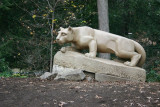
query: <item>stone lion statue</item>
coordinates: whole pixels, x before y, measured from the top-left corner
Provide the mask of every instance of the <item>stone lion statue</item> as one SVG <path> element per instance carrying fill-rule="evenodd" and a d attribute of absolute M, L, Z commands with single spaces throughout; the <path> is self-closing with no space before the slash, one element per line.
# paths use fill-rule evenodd
<path fill-rule="evenodd" d="M 127 38 L 117 35 L 99 30 L 95 29 L 85 26 L 82 27 L 72 27 L 64 28 L 60 27 L 60 32 L 59 30 L 58 35 L 56 38 L 57 43 L 61 44 L 68 43 L 72 43 L 70 49 L 75 49 L 79 50 L 84 49 L 89 49 L 89 53 L 86 53 L 85 56 L 92 58 L 96 57 L 97 52 L 104 53 L 112 53 L 119 57 L 119 58 L 128 59 L 130 60 L 123 63 L 128 66 L 137 66 L 142 67 L 142 66 L 144 63 L 146 58 L 146 54 L 144 48 L 138 43 L 137 42 Z M 61 50 L 62 52 L 66 52 L 67 48 L 68 49 L 70 48 L 62 47 Z"/>

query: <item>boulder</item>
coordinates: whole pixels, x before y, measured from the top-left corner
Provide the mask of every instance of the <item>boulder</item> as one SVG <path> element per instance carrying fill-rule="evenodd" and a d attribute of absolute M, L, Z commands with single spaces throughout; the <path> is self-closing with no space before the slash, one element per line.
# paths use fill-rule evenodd
<path fill-rule="evenodd" d="M 76 52 L 70 51 L 66 51 L 68 52 L 63 53 L 59 51 L 59 53 L 58 51 L 54 57 L 54 65 L 57 65 L 65 67 L 74 69 L 78 69 L 93 73 L 97 73 L 104 74 L 116 77 L 116 78 L 120 78 L 132 81 L 140 81 L 145 82 L 146 78 L 146 71 L 144 69 L 137 67 L 133 67 L 127 66 L 122 63 L 117 62 L 110 60 L 98 58 L 89 58 L 87 57 L 83 54 Z"/>
<path fill-rule="evenodd" d="M 53 74 L 49 72 L 45 72 L 44 74 L 40 76 L 40 79 L 47 79 Z"/>
<path fill-rule="evenodd" d="M 45 73 L 47 71 L 39 70 L 40 71 L 36 70 L 34 71 L 33 71 L 36 77 L 38 77 Z"/>
<path fill-rule="evenodd" d="M 95 76 L 95 80 L 101 82 L 107 81 L 110 82 L 125 81 L 131 81 L 129 79 L 117 77 L 117 76 L 108 75 L 103 73 L 104 74 L 100 73 L 96 73 Z"/>
<path fill-rule="evenodd" d="M 13 70 L 12 68 L 13 76 L 14 74 L 18 74 L 22 71 L 18 68 L 14 68 Z"/>
<path fill-rule="evenodd" d="M 82 70 L 70 68 L 67 68 L 56 65 L 53 65 L 53 70 L 52 74 L 56 74 L 57 75 L 54 80 L 66 80 L 79 81 L 84 79 L 85 77 L 85 75 Z"/>

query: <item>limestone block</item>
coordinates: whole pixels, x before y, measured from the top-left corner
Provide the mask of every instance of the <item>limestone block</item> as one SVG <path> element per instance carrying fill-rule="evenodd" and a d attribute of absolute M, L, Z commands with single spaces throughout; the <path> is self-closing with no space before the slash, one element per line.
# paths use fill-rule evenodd
<path fill-rule="evenodd" d="M 95 76 L 95 80 L 100 82 L 104 82 L 105 81 L 110 82 L 123 81 L 131 81 L 129 79 L 117 77 L 117 76 L 108 75 L 100 73 L 96 73 Z"/>
<path fill-rule="evenodd" d="M 38 77 L 45 73 L 46 72 L 48 71 L 39 70 L 38 72 L 38 70 L 34 70 L 33 73 L 34 73 L 36 77 Z"/>
<path fill-rule="evenodd" d="M 53 74 L 57 74 L 57 75 L 54 80 L 68 80 L 79 81 L 84 79 L 85 77 L 85 75 L 82 70 L 77 69 L 67 68 L 55 65 L 53 65 L 53 69 L 52 76 Z"/>
<path fill-rule="evenodd" d="M 71 68 L 67 68 L 62 66 L 57 65 L 53 65 L 52 72 L 52 74 L 60 74 L 66 72 L 74 71 L 76 69 Z"/>
<path fill-rule="evenodd" d="M 63 53 L 59 51 L 59 53 L 58 51 L 54 57 L 54 64 L 69 68 L 85 70 L 86 71 L 94 73 L 102 73 L 104 74 L 113 76 L 128 79 L 134 81 L 140 81 L 145 82 L 146 78 L 146 71 L 144 69 L 137 67 L 131 67 L 127 66 L 122 63 L 117 62 L 110 60 L 98 58 L 89 58 L 87 57 L 83 54 L 76 52 L 68 51 L 65 53 Z"/>
<path fill-rule="evenodd" d="M 53 74 L 49 72 L 45 72 L 44 74 L 40 76 L 40 79 L 46 79 L 48 78 Z"/>

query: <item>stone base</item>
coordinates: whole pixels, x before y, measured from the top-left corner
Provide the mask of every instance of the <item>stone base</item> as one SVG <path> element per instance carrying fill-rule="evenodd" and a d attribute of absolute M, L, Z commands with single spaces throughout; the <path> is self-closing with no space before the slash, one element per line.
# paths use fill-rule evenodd
<path fill-rule="evenodd" d="M 68 51 L 65 53 L 63 53 L 59 51 L 59 53 L 58 51 L 54 57 L 54 64 L 57 65 L 69 68 L 78 69 L 94 73 L 104 74 L 107 75 L 112 76 L 112 78 L 113 81 L 115 77 L 117 78 L 121 78 L 127 80 L 134 81 L 138 81 L 145 82 L 146 78 L 146 71 L 144 69 L 137 67 L 131 67 L 127 66 L 122 63 L 117 62 L 110 60 L 98 58 L 89 58 L 87 57 L 83 54 L 76 52 Z M 105 77 L 107 78 L 111 78 L 111 77 Z"/>
<path fill-rule="evenodd" d="M 53 65 L 53 70 L 52 74 L 57 74 L 57 76 L 53 79 L 56 80 L 62 80 L 60 79 L 75 81 L 79 81 L 84 80 L 85 76 L 86 76 L 83 72 L 82 70 L 69 68 L 65 68 L 61 66 Z"/>
<path fill-rule="evenodd" d="M 125 78 L 121 78 L 116 76 L 106 75 L 107 74 L 96 73 L 95 76 L 95 80 L 101 82 L 105 81 L 110 82 L 124 81 L 132 81 L 130 80 Z"/>

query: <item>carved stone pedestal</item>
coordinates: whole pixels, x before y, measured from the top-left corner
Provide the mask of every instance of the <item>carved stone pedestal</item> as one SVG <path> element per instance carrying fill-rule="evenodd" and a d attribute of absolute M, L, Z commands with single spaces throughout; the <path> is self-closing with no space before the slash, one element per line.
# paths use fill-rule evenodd
<path fill-rule="evenodd" d="M 57 65 L 62 66 L 68 68 L 78 69 L 93 73 L 95 73 L 95 79 L 98 81 L 138 81 L 145 82 L 146 78 L 146 72 L 144 69 L 137 67 L 131 67 L 127 66 L 122 63 L 116 62 L 111 60 L 96 58 L 89 58 L 80 53 L 76 52 L 68 51 L 65 53 L 63 53 L 59 51 L 59 53 L 58 51 L 54 57 L 54 65 Z"/>

